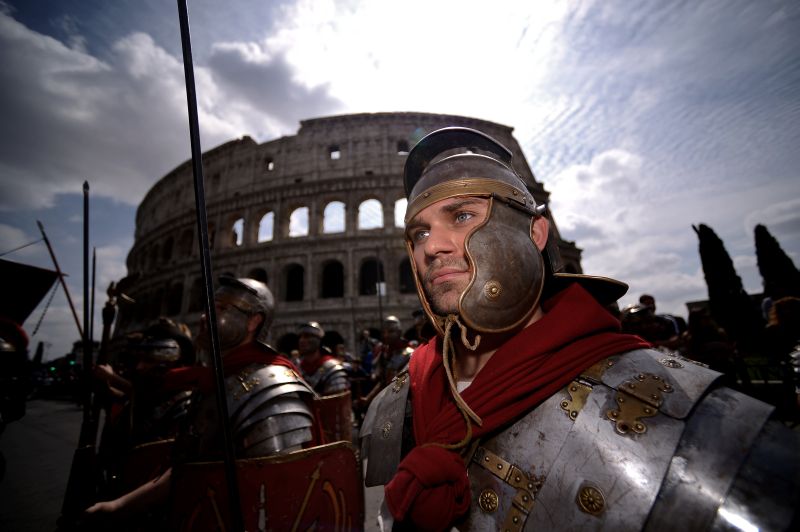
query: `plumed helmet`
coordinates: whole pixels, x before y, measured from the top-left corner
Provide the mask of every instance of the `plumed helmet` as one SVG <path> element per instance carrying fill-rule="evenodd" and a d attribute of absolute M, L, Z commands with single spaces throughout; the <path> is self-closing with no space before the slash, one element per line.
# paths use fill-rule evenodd
<path fill-rule="evenodd" d="M 425 208 L 439 201 L 453 197 L 478 196 L 488 198 L 489 204 L 486 219 L 465 237 L 465 255 L 471 266 L 471 279 L 459 298 L 458 313 L 465 324 L 478 332 L 501 332 L 513 329 L 530 318 L 545 288 L 545 284 L 564 284 L 587 276 L 560 274 L 561 263 L 555 238 L 549 238 L 543 255 L 531 238 L 531 225 L 535 219 L 544 215 L 545 205 L 537 205 L 525 183 L 512 167 L 512 153 L 497 141 L 485 134 L 469 128 L 453 127 L 434 131 L 422 139 L 410 152 L 405 164 L 404 183 L 408 204 L 405 219 L 406 225 Z M 423 307 L 441 334 L 445 317 L 434 313 L 424 291 L 413 257 L 413 243 L 406 234 L 406 243 Z M 613 292 L 600 299 L 617 300 L 627 289 L 626 285 L 609 279 L 591 278 L 611 286 L 601 289 Z M 585 286 L 594 296 L 597 292 L 593 286 Z"/>
<path fill-rule="evenodd" d="M 325 333 L 323 329 L 318 322 L 314 321 L 310 321 L 301 325 L 298 329 L 298 334 L 308 334 L 319 338 L 323 338 Z"/>
<path fill-rule="evenodd" d="M 274 297 L 265 283 L 254 279 L 246 278 L 237 278 L 222 276 L 219 280 L 219 287 L 214 295 L 230 294 L 236 302 L 236 308 L 248 315 L 261 314 L 264 318 L 256 337 L 256 341 L 265 344 L 274 318 Z"/>

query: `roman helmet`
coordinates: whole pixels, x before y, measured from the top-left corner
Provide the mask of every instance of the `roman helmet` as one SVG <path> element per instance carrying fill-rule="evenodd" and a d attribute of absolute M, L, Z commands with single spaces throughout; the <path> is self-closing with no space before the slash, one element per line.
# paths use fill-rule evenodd
<path fill-rule="evenodd" d="M 247 321 L 252 315 L 261 314 L 263 318 L 261 325 L 256 334 L 256 341 L 265 345 L 274 316 L 274 299 L 272 293 L 264 283 L 250 278 L 237 278 L 222 276 L 219 280 L 220 285 L 215 294 L 215 298 L 223 294 L 230 294 L 233 301 L 233 308 L 227 311 L 218 313 L 218 327 L 221 349 L 237 346 L 245 338 Z"/>
<path fill-rule="evenodd" d="M 321 340 L 324 336 L 324 331 L 318 322 L 311 321 L 301 325 L 298 329 L 297 334 L 307 334 L 318 337 Z"/>
<path fill-rule="evenodd" d="M 170 365 L 179 361 L 181 357 L 181 348 L 179 344 L 176 340 L 169 338 L 160 338 L 147 336 L 131 346 L 131 351 L 138 360 L 145 360 L 165 365 Z"/>
<path fill-rule="evenodd" d="M 537 204 L 523 180 L 512 167 L 512 152 L 486 134 L 469 128 L 451 127 L 434 131 L 422 139 L 409 153 L 404 169 L 404 182 L 408 203 L 405 219 L 406 225 L 423 209 L 441 200 L 464 196 L 478 196 L 488 198 L 489 204 L 486 219 L 472 230 L 465 240 L 465 257 L 471 266 L 471 279 L 458 301 L 458 314 L 463 323 L 476 332 L 495 333 L 511 330 L 526 322 L 532 314 L 543 293 L 553 293 L 576 281 L 580 283 L 603 304 L 616 300 L 627 291 L 627 285 L 611 279 L 573 274 L 560 273 L 562 266 L 556 240 L 551 232 L 544 250 L 540 252 L 531 238 L 532 222 L 545 214 L 545 206 Z M 435 315 L 425 294 L 413 256 L 413 243 L 407 233 L 405 240 L 423 307 L 440 334 L 444 333 L 446 316 Z"/>

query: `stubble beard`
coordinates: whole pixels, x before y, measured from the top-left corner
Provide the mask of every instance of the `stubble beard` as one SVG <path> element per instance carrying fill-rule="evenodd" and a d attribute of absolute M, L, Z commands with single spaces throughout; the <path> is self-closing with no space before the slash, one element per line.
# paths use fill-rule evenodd
<path fill-rule="evenodd" d="M 440 269 L 446 267 L 453 267 L 465 270 L 469 269 L 467 261 L 462 258 L 452 258 L 450 259 L 436 259 L 430 266 L 425 273 L 423 280 L 423 287 L 426 298 L 433 312 L 438 315 L 445 316 L 458 313 L 458 305 L 461 295 L 469 283 L 469 279 L 458 280 L 441 282 L 435 285 L 432 282 L 433 275 Z"/>

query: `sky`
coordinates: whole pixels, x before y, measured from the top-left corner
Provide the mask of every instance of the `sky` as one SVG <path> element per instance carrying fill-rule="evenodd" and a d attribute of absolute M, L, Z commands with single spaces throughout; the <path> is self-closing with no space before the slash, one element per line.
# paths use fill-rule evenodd
<path fill-rule="evenodd" d="M 259 142 L 297 133 L 300 120 L 342 113 L 410 111 L 467 115 L 511 126 L 537 179 L 551 192 L 551 208 L 562 235 L 582 248 L 584 272 L 618 278 L 631 286 L 621 305 L 632 303 L 644 292 L 655 295 L 659 311 L 686 316 L 685 302 L 708 297 L 692 224 L 709 224 L 723 240 L 749 293 L 762 290 L 755 257 L 753 227 L 764 223 L 797 265 L 800 259 L 800 2 L 769 0 L 601 1 L 341 1 L 195 0 L 189 4 L 203 150 L 248 134 Z M 126 275 L 125 258 L 133 242 L 135 210 L 149 187 L 191 155 L 176 3 L 159 0 L 0 0 L 0 252 L 2 258 L 51 268 L 46 248 L 39 242 L 12 253 L 7 251 L 41 239 L 35 220 L 42 220 L 82 316 L 82 182 L 90 182 L 92 246 L 97 248 L 98 323 L 106 285 Z M 34 336 L 45 303 L 23 324 L 34 344 L 45 341 L 47 359 L 64 355 L 78 335 L 64 296 L 57 292 Z"/>

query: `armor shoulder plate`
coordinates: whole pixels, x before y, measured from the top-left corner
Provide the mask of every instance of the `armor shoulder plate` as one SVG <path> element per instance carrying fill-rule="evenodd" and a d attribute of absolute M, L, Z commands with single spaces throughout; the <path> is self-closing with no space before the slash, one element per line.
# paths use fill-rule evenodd
<path fill-rule="evenodd" d="M 344 366 L 338 360 L 329 359 L 324 362 L 317 372 L 318 377 L 314 386 L 315 391 L 323 395 L 329 395 L 339 393 L 350 389 L 349 380 Z"/>
<path fill-rule="evenodd" d="M 227 378 L 226 383 L 228 390 L 228 404 L 232 429 L 248 456 L 273 454 L 295 446 L 311 439 L 311 427 L 313 423 L 313 416 L 307 403 L 315 394 L 305 381 L 292 369 L 284 366 L 252 364 L 238 374 Z"/>
<path fill-rule="evenodd" d="M 409 373 L 405 370 L 398 374 L 393 381 L 380 392 L 371 403 L 364 420 L 360 434 L 362 445 L 362 455 L 368 459 L 365 480 L 365 485 L 369 487 L 387 483 L 393 476 L 399 464 L 401 458 L 403 438 L 403 429 L 410 388 Z"/>
<path fill-rule="evenodd" d="M 656 382 L 652 377 L 657 377 L 668 386 L 668 391 L 662 394 L 663 401 L 658 407 L 661 412 L 676 419 L 684 419 L 694 406 L 721 374 L 699 365 L 690 360 L 674 355 L 668 355 L 655 349 L 639 349 L 609 359 L 612 364 L 606 364 L 606 368 L 601 377 L 601 382 L 613 389 L 635 394 L 640 390 L 650 388 L 652 383 Z"/>

